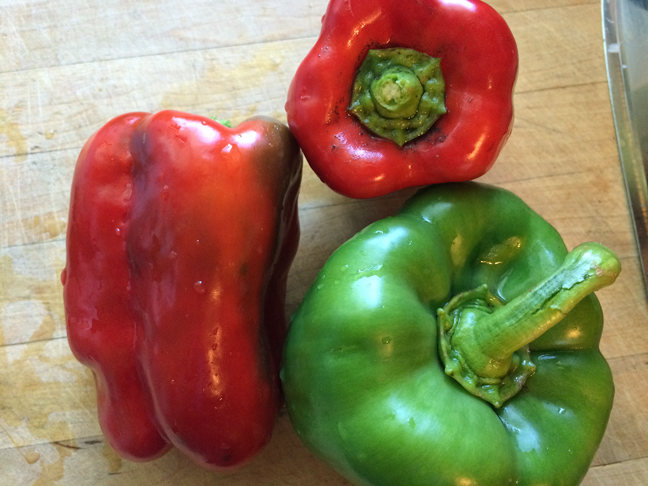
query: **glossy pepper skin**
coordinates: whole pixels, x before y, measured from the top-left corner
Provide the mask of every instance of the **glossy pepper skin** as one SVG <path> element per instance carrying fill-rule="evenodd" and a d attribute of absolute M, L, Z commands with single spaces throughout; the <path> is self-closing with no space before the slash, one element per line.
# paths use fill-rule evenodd
<path fill-rule="evenodd" d="M 286 107 L 290 129 L 297 139 L 309 164 L 324 183 L 343 195 L 356 198 L 368 198 L 383 195 L 403 188 L 439 183 L 471 180 L 482 175 L 490 169 L 510 134 L 513 122 L 513 106 L 512 95 L 518 69 L 518 53 L 513 35 L 502 17 L 488 5 L 478 0 L 452 1 L 444 0 L 331 0 L 324 18 L 319 39 L 299 67 L 289 89 Z M 348 112 L 355 76 L 369 49 L 396 48 L 411 48 L 440 60 L 446 87 L 446 114 L 441 116 L 427 133 L 401 146 L 374 134 Z"/>
<path fill-rule="evenodd" d="M 339 248 L 326 263 L 293 318 L 286 342 L 282 378 L 288 411 L 298 434 L 314 452 L 357 485 L 450 485 L 465 484 L 485 486 L 520 485 L 576 485 L 582 480 L 604 433 L 613 400 L 614 388 L 610 370 L 598 348 L 603 322 L 601 309 L 595 294 L 588 294 L 558 323 L 531 342 L 529 348 L 535 370 L 518 393 L 497 408 L 469 391 L 445 373 L 439 352 L 437 311 L 455 296 L 484 285 L 507 307 L 533 293 L 528 290 L 568 261 L 565 245 L 555 230 L 516 196 L 505 190 L 473 183 L 432 186 L 412 197 L 398 215 L 373 223 Z M 610 265 L 597 265 L 590 270 L 611 282 L 621 269 L 615 255 Z M 602 245 L 588 244 L 586 254 L 595 253 Z M 569 277 L 557 283 L 567 288 Z M 478 307 L 466 306 L 468 314 Z"/>
<path fill-rule="evenodd" d="M 285 331 L 284 303 L 287 274 L 298 245 L 299 233 L 297 198 L 301 175 L 301 154 L 287 127 L 271 119 L 252 118 L 231 129 L 210 119 L 174 111 L 131 113 L 113 119 L 90 138 L 79 156 L 73 179 L 67 240 L 67 262 L 63 277 L 68 340 L 75 357 L 94 372 L 101 428 L 114 449 L 129 460 L 150 460 L 164 454 L 173 444 L 203 467 L 215 469 L 235 466 L 253 457 L 270 438 L 280 402 L 279 364 Z"/>

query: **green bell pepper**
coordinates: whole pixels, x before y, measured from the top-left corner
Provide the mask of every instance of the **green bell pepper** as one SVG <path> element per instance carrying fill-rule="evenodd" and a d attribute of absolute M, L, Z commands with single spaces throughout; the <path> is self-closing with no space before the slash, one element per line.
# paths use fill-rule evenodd
<path fill-rule="evenodd" d="M 374 223 L 341 246 L 325 264 L 293 318 L 285 348 L 282 378 L 289 415 L 299 436 L 316 454 L 357 485 L 577 485 L 586 473 L 604 433 L 613 401 L 614 387 L 611 372 L 598 347 L 603 325 L 602 309 L 592 291 L 612 283 L 621 269 L 617 256 L 600 244 L 585 244 L 568 253 L 557 231 L 510 191 L 474 183 L 433 186 L 417 192 L 397 215 Z"/>

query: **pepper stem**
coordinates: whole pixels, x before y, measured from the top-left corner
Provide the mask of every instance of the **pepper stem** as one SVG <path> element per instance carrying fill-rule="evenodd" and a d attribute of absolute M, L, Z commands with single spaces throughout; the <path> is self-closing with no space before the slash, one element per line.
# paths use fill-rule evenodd
<path fill-rule="evenodd" d="M 408 48 L 369 49 L 354 79 L 351 100 L 348 110 L 357 118 L 359 122 L 376 135 L 392 141 L 401 146 L 409 141 L 425 134 L 440 117 L 446 113 L 445 100 L 445 84 L 440 66 L 442 60 Z"/>
<path fill-rule="evenodd" d="M 613 283 L 621 270 L 620 262 L 612 251 L 598 243 L 584 243 L 569 253 L 558 270 L 531 290 L 504 304 L 487 291 L 485 286 L 459 295 L 438 311 L 440 340 L 439 344 L 441 357 L 446 367 L 446 373 L 454 377 L 468 390 L 499 407 L 506 400 L 517 393 L 527 379 L 535 370 L 526 346 L 559 322 L 584 298 L 591 293 Z"/>
<path fill-rule="evenodd" d="M 396 67 L 386 71 L 377 79 L 372 82 L 370 90 L 377 110 L 381 115 L 387 118 L 410 118 L 416 114 L 420 99 L 423 93 L 423 87 L 421 83 L 414 73 L 410 70 L 402 67 Z"/>

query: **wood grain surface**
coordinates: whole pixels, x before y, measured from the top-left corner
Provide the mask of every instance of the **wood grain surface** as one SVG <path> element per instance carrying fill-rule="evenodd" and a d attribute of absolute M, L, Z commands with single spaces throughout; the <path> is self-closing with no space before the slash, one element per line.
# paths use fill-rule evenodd
<path fill-rule="evenodd" d="M 231 120 L 235 124 L 252 115 L 263 114 L 285 121 L 286 90 L 297 66 L 316 40 L 327 0 L 234 0 L 181 2 L 177 0 L 69 0 L 65 2 L 0 0 L 0 485 L 345 485 L 350 484 L 307 451 L 295 434 L 285 413 L 279 418 L 273 440 L 257 459 L 241 469 L 219 474 L 202 471 L 175 450 L 151 463 L 137 464 L 119 458 L 106 443 L 98 425 L 94 387 L 90 372 L 73 358 L 67 345 L 60 278 L 65 261 L 65 234 L 72 172 L 80 149 L 89 136 L 112 117 L 128 111 L 153 111 L 170 108 Z M 596 240 L 616 250 L 624 269 L 616 284 L 598 293 L 606 318 L 601 348 L 615 374 L 616 398 L 607 432 L 584 483 L 588 485 L 648 485 L 648 309 L 617 150 L 605 70 L 599 0 L 491 0 L 491 4 L 504 16 L 517 39 L 521 66 L 515 92 L 516 119 L 512 136 L 492 170 L 481 180 L 513 190 L 559 230 L 570 249 L 584 241 Z M 301 245 L 289 279 L 287 313 L 295 310 L 320 267 L 336 247 L 370 222 L 393 213 L 410 193 L 406 191 L 372 200 L 350 200 L 332 192 L 306 167 L 300 199 Z"/>

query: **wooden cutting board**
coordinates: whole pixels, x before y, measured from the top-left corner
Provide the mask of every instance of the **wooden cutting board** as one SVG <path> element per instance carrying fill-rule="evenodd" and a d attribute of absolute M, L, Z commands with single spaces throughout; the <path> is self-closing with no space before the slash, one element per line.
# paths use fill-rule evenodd
<path fill-rule="evenodd" d="M 47 2 L 43 0 L 3 0 L 0 9 L 0 485 L 307 485 L 322 486 L 349 484 L 302 446 L 285 415 L 280 416 L 273 440 L 259 457 L 242 469 L 220 474 L 204 472 L 174 450 L 155 462 L 136 464 L 119 458 L 106 443 L 98 425 L 92 375 L 72 357 L 66 339 L 60 275 L 65 263 L 65 235 L 71 177 L 79 149 L 91 134 L 112 117 L 128 111 L 154 111 L 171 108 L 239 122 L 254 114 L 270 115 L 285 121 L 284 105 L 288 86 L 298 64 L 315 42 L 327 0 L 238 0 L 178 2 L 172 0 Z M 559 230 L 569 247 L 594 239 L 616 250 L 625 268 L 615 285 L 598 293 L 607 319 L 601 347 L 613 370 L 617 394 L 607 433 L 584 484 L 589 485 L 648 485 L 648 309 L 617 151 L 604 64 L 600 6 L 597 0 L 494 0 L 490 3 L 503 15 L 517 39 L 521 66 L 515 93 L 516 119 L 513 133 L 494 168 L 481 180 L 513 190 Z M 362 202 L 334 194 L 306 167 L 300 199 L 301 245 L 290 275 L 287 312 L 293 313 L 318 270 L 335 248 L 370 222 L 394 213 L 409 193 L 405 192 Z"/>

